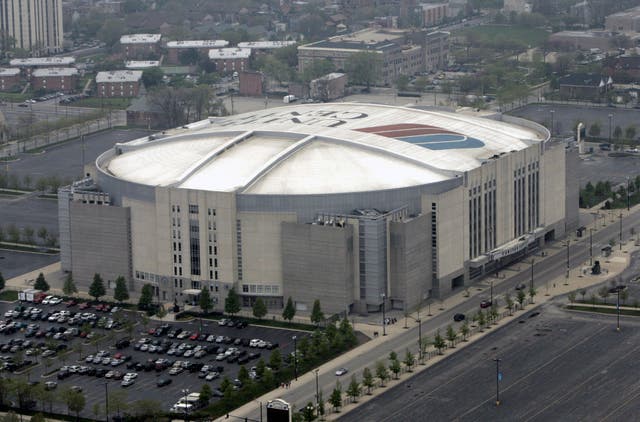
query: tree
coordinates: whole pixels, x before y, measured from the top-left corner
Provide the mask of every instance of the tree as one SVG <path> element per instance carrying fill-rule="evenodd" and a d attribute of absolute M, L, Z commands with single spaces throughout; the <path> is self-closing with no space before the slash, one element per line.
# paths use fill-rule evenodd
<path fill-rule="evenodd" d="M 613 136 L 617 142 L 618 141 L 619 141 L 622 136 L 622 134 L 623 132 L 621 127 L 620 126 L 616 126 L 613 131 Z"/>
<path fill-rule="evenodd" d="M 125 278 L 122 276 L 118 276 L 115 281 L 114 298 L 117 302 L 121 303 L 129 299 L 129 295 L 127 286 Z"/>
<path fill-rule="evenodd" d="M 586 289 L 580 289 L 579 292 L 582 298 L 582 302 L 586 301 L 585 300 L 585 296 L 587 292 Z"/>
<path fill-rule="evenodd" d="M 147 310 L 151 307 L 153 300 L 153 286 L 147 283 L 143 285 L 138 303 L 138 308 L 143 310 Z"/>
<path fill-rule="evenodd" d="M 312 402 L 308 402 L 308 403 L 301 411 L 301 416 L 304 422 L 311 422 L 316 419 L 316 418 L 314 410 L 314 406 Z"/>
<path fill-rule="evenodd" d="M 622 301 L 623 306 L 625 305 L 627 300 L 628 300 L 629 294 L 627 290 L 626 289 L 621 291 L 620 292 L 620 298 Z"/>
<path fill-rule="evenodd" d="M 357 398 L 361 395 L 361 386 L 358 382 L 356 378 L 355 374 L 353 374 L 350 382 L 346 392 L 348 396 L 352 399 L 352 402 L 357 402 Z"/>
<path fill-rule="evenodd" d="M 467 336 L 469 335 L 470 331 L 468 321 L 465 320 L 462 325 L 461 325 L 459 330 L 461 335 L 462 335 L 463 341 L 467 341 Z"/>
<path fill-rule="evenodd" d="M 355 84 L 364 85 L 369 89 L 373 83 L 375 83 L 380 72 L 381 62 L 380 57 L 377 53 L 362 51 L 351 55 L 345 62 L 345 69 L 351 82 Z"/>
<path fill-rule="evenodd" d="M 78 290 L 73 280 L 72 273 L 68 273 L 64 283 L 63 286 L 63 292 L 66 296 L 70 296 L 78 292 Z"/>
<path fill-rule="evenodd" d="M 380 381 L 381 386 L 384 387 L 385 382 L 389 377 L 388 371 L 385 364 L 381 361 L 378 361 L 376 365 L 376 377 L 381 380 Z"/>
<path fill-rule="evenodd" d="M 607 286 L 602 286 L 598 291 L 598 295 L 602 298 L 604 303 L 606 304 L 607 303 L 607 299 L 609 296 L 609 290 Z"/>
<path fill-rule="evenodd" d="M 367 394 L 369 395 L 371 391 L 371 389 L 374 385 L 374 379 L 371 371 L 367 366 L 363 371 L 362 378 L 363 376 L 362 383 L 367 389 Z"/>
<path fill-rule="evenodd" d="M 409 79 L 407 75 L 402 74 L 397 77 L 395 82 L 397 90 L 398 91 L 406 91 L 407 88 L 409 83 Z"/>
<path fill-rule="evenodd" d="M 523 309 L 524 307 L 524 303 L 526 298 L 526 294 L 525 293 L 523 290 L 519 290 L 517 294 L 517 301 L 520 305 L 520 308 Z"/>
<path fill-rule="evenodd" d="M 421 76 L 421 77 L 416 78 L 414 82 L 414 86 L 417 92 L 424 92 L 425 89 L 429 82 L 426 78 Z"/>
<path fill-rule="evenodd" d="M 225 305 L 224 310 L 226 314 L 234 315 L 240 311 L 240 299 L 233 286 L 229 291 L 227 296 L 225 299 Z"/>
<path fill-rule="evenodd" d="M 531 304 L 532 302 L 533 304 L 534 298 L 537 293 L 536 289 L 532 287 L 531 286 L 528 292 L 531 300 Z"/>
<path fill-rule="evenodd" d="M 210 400 L 212 397 L 212 390 L 209 384 L 203 384 L 201 388 L 200 393 L 199 401 L 201 406 L 204 407 L 208 405 Z"/>
<path fill-rule="evenodd" d="M 319 325 L 325 318 L 323 312 L 322 313 L 320 302 L 318 298 L 314 302 L 310 318 L 311 322 L 317 325 Z"/>
<path fill-rule="evenodd" d="M 23 230 L 24 239 L 25 243 L 29 244 L 33 244 L 34 242 L 34 229 L 28 226 L 25 226 Z"/>
<path fill-rule="evenodd" d="M 485 327 L 487 320 L 486 322 L 486 318 L 485 313 L 481 310 L 479 310 L 477 314 L 477 320 L 481 330 Z"/>
<path fill-rule="evenodd" d="M 90 286 L 89 291 L 89 295 L 95 298 L 95 301 L 98 301 L 100 297 L 106 295 L 106 290 L 102 279 L 99 273 L 95 273 L 92 284 Z"/>
<path fill-rule="evenodd" d="M 261 297 L 257 298 L 252 307 L 253 315 L 255 317 L 259 319 L 262 319 L 267 313 L 267 308 Z"/>
<path fill-rule="evenodd" d="M 589 128 L 589 133 L 588 131 L 589 136 L 593 138 L 597 138 L 600 136 L 601 132 L 601 128 L 599 123 L 598 122 L 594 122 Z"/>
<path fill-rule="evenodd" d="M 407 348 L 403 362 L 409 372 L 411 372 L 412 368 L 415 364 L 415 356 L 411 353 L 409 349 Z"/>
<path fill-rule="evenodd" d="M 74 412 L 79 421 L 79 413 L 84 409 L 86 402 L 84 395 L 80 392 L 68 389 L 62 393 L 63 400 L 67 406 L 69 412 Z"/>
<path fill-rule="evenodd" d="M 142 74 L 142 81 L 144 84 L 145 88 L 149 89 L 150 88 L 158 85 L 162 83 L 163 78 L 164 74 L 162 70 L 158 67 L 152 67 L 154 68 L 145 69 Z"/>
<path fill-rule="evenodd" d="M 450 342 L 450 346 L 451 348 L 455 348 L 455 340 L 457 336 L 456 332 L 455 331 L 451 325 L 450 324 L 447 328 L 446 333 L 447 340 Z"/>
<path fill-rule="evenodd" d="M 505 296 L 505 300 L 507 309 L 508 309 L 510 314 L 511 314 L 514 306 L 514 302 L 509 293 L 506 293 Z"/>
<path fill-rule="evenodd" d="M 123 22 L 119 20 L 113 19 L 107 19 L 102 26 L 98 31 L 96 35 L 99 40 L 105 43 L 107 48 L 110 49 L 116 46 L 125 31 L 125 27 Z"/>
<path fill-rule="evenodd" d="M 632 141 L 635 139 L 636 135 L 636 129 L 634 125 L 629 125 L 625 130 L 625 138 L 631 141 Z"/>
<path fill-rule="evenodd" d="M 288 299 L 285 307 L 282 314 L 283 319 L 284 319 L 290 322 L 292 321 L 295 315 L 296 311 L 291 297 L 288 298 Z"/>
<path fill-rule="evenodd" d="M 16 224 L 10 224 L 7 228 L 7 233 L 8 241 L 14 243 L 19 243 L 20 241 L 20 231 L 17 226 L 14 225 Z"/>
<path fill-rule="evenodd" d="M 571 302 L 569 303 L 574 303 L 576 298 L 575 291 L 574 293 L 573 291 L 568 294 L 568 300 Z"/>
<path fill-rule="evenodd" d="M 280 368 L 282 364 L 282 359 L 280 351 L 277 347 L 276 349 L 274 349 L 270 356 L 269 361 L 269 367 L 271 367 L 274 371 L 278 371 Z"/>
<path fill-rule="evenodd" d="M 396 379 L 398 379 L 398 376 L 401 370 L 401 366 L 399 360 L 397 359 L 392 359 L 390 362 L 389 366 L 389 370 L 393 373 Z"/>
<path fill-rule="evenodd" d="M 199 307 L 202 309 L 203 313 L 207 314 L 213 307 L 213 303 L 210 294 L 209 289 L 205 286 L 203 286 L 200 292 L 199 299 Z"/>
<path fill-rule="evenodd" d="M 6 283 L 4 278 L 1 272 L 0 273 L 0 290 L 3 290 L 5 287 Z"/>
<path fill-rule="evenodd" d="M 446 344 L 440 333 L 438 329 L 434 338 L 434 342 L 433 344 L 436 349 L 437 349 L 439 354 L 442 354 L 442 350 L 446 347 Z"/>
<path fill-rule="evenodd" d="M 42 272 L 40 272 L 34 284 L 34 288 L 38 290 L 45 291 L 43 292 L 49 291 L 50 287 L 45 278 Z"/>
<path fill-rule="evenodd" d="M 339 410 L 342 405 L 342 390 L 339 382 L 336 382 L 336 386 L 332 392 L 329 399 L 329 403 L 333 406 L 335 412 L 339 412 Z"/>

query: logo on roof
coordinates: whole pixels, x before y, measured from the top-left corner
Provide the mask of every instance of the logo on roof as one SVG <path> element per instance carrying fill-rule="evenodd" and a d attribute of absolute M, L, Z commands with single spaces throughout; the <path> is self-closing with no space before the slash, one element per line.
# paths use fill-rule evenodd
<path fill-rule="evenodd" d="M 370 133 L 411 143 L 431 150 L 464 149 L 481 148 L 485 145 L 483 141 L 434 126 L 418 124 L 396 124 L 356 129 L 355 130 L 363 132 Z"/>

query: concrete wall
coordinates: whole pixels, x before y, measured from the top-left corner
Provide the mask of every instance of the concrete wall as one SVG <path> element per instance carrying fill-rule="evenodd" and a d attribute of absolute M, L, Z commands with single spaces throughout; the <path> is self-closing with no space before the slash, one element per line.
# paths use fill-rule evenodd
<path fill-rule="evenodd" d="M 354 303 L 353 288 L 353 228 L 349 225 L 338 227 L 291 223 L 283 222 L 282 227 L 282 244 L 283 292 L 285 298 L 292 297 L 299 307 L 303 305 L 310 311 L 315 299 L 320 299 L 322 308 L 326 315 L 345 311 L 348 306 Z"/>
<path fill-rule="evenodd" d="M 130 234 L 130 209 L 112 206 L 83 204 L 79 202 L 70 202 L 70 215 L 73 223 L 71 227 L 71 245 L 73 253 L 72 270 L 74 280 L 79 290 L 87 292 L 95 273 L 99 273 L 105 282 L 105 288 L 108 280 L 114 281 L 119 276 L 124 276 L 126 280 L 131 280 L 132 276 Z M 107 295 L 113 295 L 113 290 L 107 289 Z M 111 288 L 116 287 L 113 282 Z"/>
<path fill-rule="evenodd" d="M 393 308 L 407 310 L 413 309 L 427 297 L 431 286 L 431 277 L 430 214 L 425 214 L 404 222 L 390 222 L 390 236 L 391 304 Z"/>
<path fill-rule="evenodd" d="M 565 191 L 567 184 L 565 171 L 566 161 L 564 144 L 560 143 L 549 144 L 549 146 L 544 153 L 544 159 L 541 163 L 541 191 L 544 195 L 541 204 L 542 220 L 546 226 L 552 226 L 558 223 L 563 222 L 566 214 Z M 565 234 L 556 230 L 556 238 Z M 577 190 L 577 182 L 573 187 Z"/>

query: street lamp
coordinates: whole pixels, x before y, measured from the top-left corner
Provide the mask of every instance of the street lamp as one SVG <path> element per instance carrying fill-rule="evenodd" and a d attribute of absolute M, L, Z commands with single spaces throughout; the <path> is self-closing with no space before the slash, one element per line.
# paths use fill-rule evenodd
<path fill-rule="evenodd" d="M 623 216 L 622 212 L 620 212 L 619 217 L 619 249 L 622 250 L 622 222 Z"/>
<path fill-rule="evenodd" d="M 294 342 L 294 377 L 297 382 L 298 375 L 297 377 L 297 337 L 295 334 L 292 338 Z"/>
<path fill-rule="evenodd" d="M 531 262 L 531 266 L 530 285 L 530 290 L 531 292 L 534 288 L 534 265 L 535 261 L 532 257 Z"/>
<path fill-rule="evenodd" d="M 620 331 L 620 286 L 617 286 L 617 326 L 616 330 L 619 331 Z"/>
<path fill-rule="evenodd" d="M 493 280 L 490 280 L 490 302 L 493 306 Z"/>
<path fill-rule="evenodd" d="M 590 266 L 593 266 L 593 254 L 592 252 L 593 240 L 592 238 L 593 228 L 589 228 L 590 238 L 589 248 L 590 260 Z"/>
<path fill-rule="evenodd" d="M 612 131 L 612 124 L 613 114 L 608 114 L 609 124 L 609 138 L 608 136 L 609 143 L 611 143 Z"/>
<path fill-rule="evenodd" d="M 189 419 L 188 418 L 188 408 L 187 403 L 188 405 L 187 397 L 190 391 L 189 389 L 182 389 L 181 391 L 184 396 L 185 402 L 185 407 L 184 405 L 185 413 L 185 420 Z"/>
<path fill-rule="evenodd" d="M 319 406 L 319 382 L 318 378 L 319 374 L 319 370 L 317 367 L 315 370 L 316 391 L 316 410 L 319 414 L 320 407 Z"/>
<path fill-rule="evenodd" d="M 105 382 L 105 408 L 106 422 L 110 421 L 109 420 L 109 413 L 108 394 L 108 384 L 109 383 Z"/>
<path fill-rule="evenodd" d="M 383 336 L 386 336 L 386 321 L 385 308 L 386 294 L 383 293 L 381 296 L 382 300 L 382 316 Z"/>
<path fill-rule="evenodd" d="M 568 285 L 569 278 L 570 272 L 570 238 L 567 237 L 566 242 L 566 276 L 565 285 Z"/>
<path fill-rule="evenodd" d="M 553 136 L 554 130 L 554 118 L 555 110 L 550 110 L 551 120 L 551 136 Z"/>
<path fill-rule="evenodd" d="M 500 395 L 499 397 L 500 392 L 499 387 L 499 383 L 501 379 L 500 367 L 500 363 L 501 359 L 497 358 L 492 359 L 496 362 L 496 406 L 500 406 Z"/>

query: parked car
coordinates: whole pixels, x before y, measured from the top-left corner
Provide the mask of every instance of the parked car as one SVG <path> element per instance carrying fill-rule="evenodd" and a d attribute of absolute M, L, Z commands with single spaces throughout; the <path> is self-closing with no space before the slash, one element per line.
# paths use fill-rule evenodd
<path fill-rule="evenodd" d="M 465 315 L 460 313 L 456 313 L 453 318 L 455 320 L 453 321 L 459 322 L 465 320 Z"/>
<path fill-rule="evenodd" d="M 339 368 L 335 373 L 336 376 L 340 376 L 345 375 L 348 371 L 349 370 L 343 367 L 344 368 Z"/>

